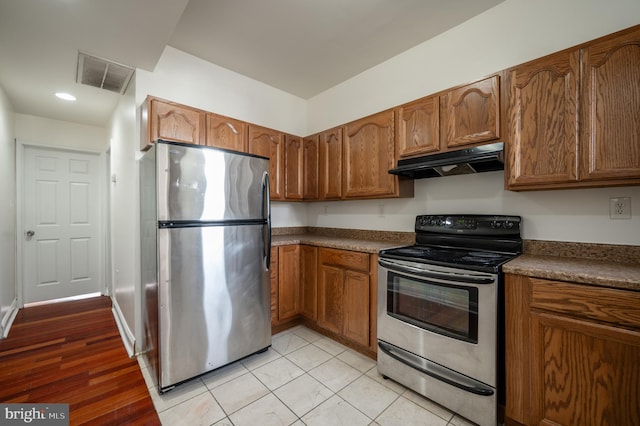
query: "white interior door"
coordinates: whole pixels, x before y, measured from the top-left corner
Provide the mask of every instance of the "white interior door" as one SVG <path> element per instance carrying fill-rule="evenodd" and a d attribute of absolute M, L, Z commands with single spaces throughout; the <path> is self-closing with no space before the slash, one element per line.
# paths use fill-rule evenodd
<path fill-rule="evenodd" d="M 23 289 L 23 303 L 29 303 L 100 292 L 102 288 L 100 269 L 101 234 L 100 229 L 101 205 L 100 158 L 98 154 L 25 146 L 23 166 L 23 219 L 24 233 L 22 265 Z"/>

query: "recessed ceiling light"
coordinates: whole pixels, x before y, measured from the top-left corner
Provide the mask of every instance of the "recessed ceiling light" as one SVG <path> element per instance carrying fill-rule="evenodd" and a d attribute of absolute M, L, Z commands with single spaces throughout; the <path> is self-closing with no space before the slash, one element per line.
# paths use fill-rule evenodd
<path fill-rule="evenodd" d="M 55 96 L 61 99 L 69 101 L 75 101 L 76 99 L 76 97 L 70 94 L 62 92 L 59 92 L 55 93 Z"/>

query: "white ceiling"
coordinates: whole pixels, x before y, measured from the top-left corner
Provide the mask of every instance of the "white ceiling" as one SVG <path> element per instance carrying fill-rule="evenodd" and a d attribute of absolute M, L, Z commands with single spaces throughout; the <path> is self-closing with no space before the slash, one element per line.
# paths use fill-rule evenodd
<path fill-rule="evenodd" d="M 77 52 L 81 51 L 132 67 L 153 71 L 166 45 L 171 46 L 303 98 L 307 99 L 455 26 L 505 0 L 141 0 L 0 0 L 0 84 L 7 94 L 16 112 L 89 125 L 105 126 L 121 95 L 76 83 Z M 79 99 L 73 103 L 63 102 L 52 95 L 58 91 L 68 91 Z"/>

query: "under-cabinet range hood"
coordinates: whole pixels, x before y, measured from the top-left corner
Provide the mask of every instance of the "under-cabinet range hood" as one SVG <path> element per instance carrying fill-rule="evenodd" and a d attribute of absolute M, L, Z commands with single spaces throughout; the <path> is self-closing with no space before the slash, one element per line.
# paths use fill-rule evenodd
<path fill-rule="evenodd" d="M 498 142 L 490 144 L 418 157 L 401 160 L 399 160 L 397 168 L 389 170 L 389 173 L 414 179 L 419 179 L 453 175 L 467 174 L 501 170 L 504 170 L 504 142 Z"/>

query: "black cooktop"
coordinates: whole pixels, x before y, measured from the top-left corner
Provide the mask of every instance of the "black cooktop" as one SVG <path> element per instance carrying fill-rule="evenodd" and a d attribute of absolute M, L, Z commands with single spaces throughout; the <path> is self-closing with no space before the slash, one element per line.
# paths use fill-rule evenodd
<path fill-rule="evenodd" d="M 503 264 L 519 255 L 522 251 L 522 241 L 520 235 L 521 218 L 517 216 L 491 215 L 421 215 L 416 218 L 416 245 L 389 249 L 380 251 L 380 257 L 396 259 L 428 264 L 462 268 L 473 270 L 491 272 L 498 272 Z"/>
<path fill-rule="evenodd" d="M 397 259 L 428 264 L 435 264 L 443 266 L 456 267 L 491 272 L 496 272 L 502 264 L 514 258 L 517 254 L 486 251 L 471 250 L 415 245 L 384 250 L 380 251 L 380 257 Z"/>

